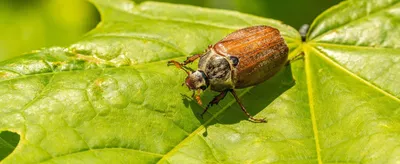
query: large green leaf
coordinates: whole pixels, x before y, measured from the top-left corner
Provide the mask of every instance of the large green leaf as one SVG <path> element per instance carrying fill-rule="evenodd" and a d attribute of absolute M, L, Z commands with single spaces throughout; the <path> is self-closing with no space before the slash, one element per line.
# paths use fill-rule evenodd
<path fill-rule="evenodd" d="M 310 104 L 318 155 L 318 162 L 323 163 L 332 163 L 336 162 L 351 163 L 400 163 L 400 45 L 400 0 L 351 0 L 331 8 L 317 18 L 312 25 L 307 38 L 308 42 L 303 46 L 306 54 L 305 67 L 310 100 Z"/>
<path fill-rule="evenodd" d="M 41 50 L 25 56 L 0 63 L 0 131 L 12 131 L 20 134 L 20 141 L 14 152 L 4 159 L 3 163 L 47 162 L 52 163 L 107 163 L 258 163 L 394 163 L 400 161 L 400 127 L 399 74 L 399 27 L 399 1 L 347 1 L 329 10 L 316 19 L 310 30 L 307 42 L 302 44 L 298 33 L 294 29 L 276 21 L 224 10 L 214 10 L 188 6 L 149 2 L 138 5 L 128 1 L 92 0 L 102 14 L 102 23 L 81 41 L 68 48 L 53 48 Z M 231 95 L 209 110 L 204 120 L 198 116 L 202 109 L 190 98 L 191 92 L 181 85 L 185 76 L 184 72 L 165 65 L 168 59 L 183 60 L 189 55 L 202 52 L 205 48 L 236 29 L 259 24 L 274 26 L 280 30 L 289 46 L 291 57 L 304 51 L 306 58 L 294 62 L 274 77 L 263 84 L 240 91 L 241 99 L 250 112 L 260 118 L 266 117 L 269 123 L 259 124 L 248 122 Z M 202 95 L 206 103 L 217 93 L 206 92 Z"/>

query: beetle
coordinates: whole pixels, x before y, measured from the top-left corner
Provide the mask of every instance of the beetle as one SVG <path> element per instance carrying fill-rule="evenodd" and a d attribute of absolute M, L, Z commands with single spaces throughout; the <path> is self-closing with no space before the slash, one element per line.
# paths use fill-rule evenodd
<path fill-rule="evenodd" d="M 201 106 L 200 93 L 208 88 L 212 90 L 220 93 L 211 100 L 201 114 L 201 118 L 205 114 L 209 107 L 216 104 L 224 98 L 229 91 L 232 94 L 244 113 L 248 116 L 251 121 L 258 122 L 266 122 L 266 120 L 255 118 L 249 114 L 237 95 L 235 89 L 245 88 L 256 85 L 265 81 L 276 74 L 288 61 L 288 47 L 280 34 L 279 30 L 269 26 L 262 25 L 244 28 L 233 32 L 213 45 L 208 46 L 204 53 L 200 54 L 196 54 L 188 58 L 182 63 L 172 60 L 168 61 L 168 65 L 173 65 L 185 71 L 188 75 L 185 81 L 186 86 L 193 91 L 193 96 Z M 196 72 L 185 65 L 189 64 L 200 58 Z"/>

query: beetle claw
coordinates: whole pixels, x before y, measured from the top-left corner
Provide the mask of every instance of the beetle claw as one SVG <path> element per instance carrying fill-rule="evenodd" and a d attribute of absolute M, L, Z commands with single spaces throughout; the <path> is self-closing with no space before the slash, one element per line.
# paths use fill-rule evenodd
<path fill-rule="evenodd" d="M 267 122 L 266 118 L 258 119 L 251 117 L 250 116 L 249 120 L 256 123 L 266 123 Z"/>
<path fill-rule="evenodd" d="M 167 64 L 167 66 L 169 66 L 173 65 L 173 62 L 172 61 L 168 61 Z"/>
<path fill-rule="evenodd" d="M 260 119 L 265 123 L 267 122 L 266 118 L 262 118 L 264 119 Z"/>

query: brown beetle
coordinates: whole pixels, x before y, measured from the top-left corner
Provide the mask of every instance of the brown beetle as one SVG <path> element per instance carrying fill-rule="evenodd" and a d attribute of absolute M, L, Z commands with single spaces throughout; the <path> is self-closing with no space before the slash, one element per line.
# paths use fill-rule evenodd
<path fill-rule="evenodd" d="M 173 64 L 179 68 L 184 70 L 188 75 L 184 83 L 194 92 L 193 96 L 201 106 L 200 94 L 201 90 L 204 90 L 209 87 L 214 91 L 220 92 L 207 106 L 202 113 L 201 116 L 207 111 L 210 106 L 216 104 L 225 97 L 228 92 L 231 92 L 241 108 L 250 119 L 255 122 L 266 122 L 266 120 L 254 118 L 249 114 L 239 99 L 234 89 L 238 89 L 256 85 L 265 81 L 277 73 L 285 64 L 288 58 L 288 48 L 284 40 L 281 36 L 279 30 L 268 26 L 254 26 L 235 31 L 214 45 L 207 48 L 204 54 L 197 54 L 187 58 L 183 63 L 171 60 L 167 64 Z M 184 66 L 200 58 L 198 66 L 198 70 L 194 71 Z M 194 94 L 197 89 L 197 95 Z"/>

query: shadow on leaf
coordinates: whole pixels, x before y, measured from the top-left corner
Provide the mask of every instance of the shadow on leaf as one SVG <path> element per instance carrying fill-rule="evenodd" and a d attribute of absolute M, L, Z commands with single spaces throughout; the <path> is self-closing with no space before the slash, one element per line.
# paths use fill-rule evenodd
<path fill-rule="evenodd" d="M 280 72 L 270 79 L 260 84 L 255 86 L 250 89 L 241 89 L 236 91 L 240 97 L 240 99 L 248 112 L 256 118 L 265 118 L 257 114 L 263 110 L 277 98 L 290 88 L 294 86 L 295 82 L 292 76 L 291 68 L 290 65 L 283 68 Z M 200 114 L 204 107 L 219 93 L 215 92 L 206 91 L 202 96 L 203 103 L 202 107 L 192 98 L 184 94 L 181 94 L 184 105 L 191 108 L 196 117 L 201 123 L 207 127 L 216 123 L 223 124 L 234 124 L 239 122 L 245 120 L 249 121 L 247 116 L 245 114 L 240 108 L 239 104 L 235 100 L 231 93 L 227 93 L 229 94 L 217 105 L 211 106 L 202 119 Z M 265 119 L 268 121 L 268 118 Z"/>

